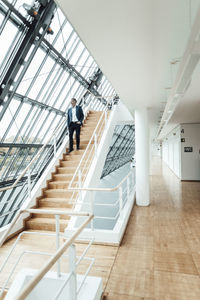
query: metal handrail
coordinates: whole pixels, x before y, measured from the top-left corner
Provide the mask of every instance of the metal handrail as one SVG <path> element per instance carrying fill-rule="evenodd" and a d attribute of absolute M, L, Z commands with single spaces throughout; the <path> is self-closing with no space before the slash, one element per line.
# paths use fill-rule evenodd
<path fill-rule="evenodd" d="M 32 165 L 49 142 L 61 126 L 62 125 L 67 121 L 64 118 L 63 122 L 60 123 L 53 132 L 52 134 L 46 142 L 38 152 L 36 155 L 27 166 L 24 170 L 18 177 L 15 182 L 11 186 L 3 188 L 0 188 L 0 192 L 11 189 L 15 187 L 19 181 L 24 175 L 27 171 Z"/>
<path fill-rule="evenodd" d="M 45 265 L 27 285 L 22 291 L 19 296 L 18 296 L 14 299 L 19 300 L 21 300 L 26 298 L 27 296 L 37 284 L 51 268 L 59 259 L 69 246 L 74 242 L 76 238 L 87 224 L 91 221 L 94 216 L 91 214 L 87 212 L 81 212 L 69 211 L 41 209 L 42 210 L 32 209 L 24 209 L 20 211 L 20 214 L 18 214 L 18 219 L 21 213 L 27 213 L 48 214 L 57 216 L 62 215 L 68 215 L 72 216 L 74 215 L 87 217 L 87 218 L 83 223 L 75 232 L 71 237 L 71 238 L 64 243 L 50 259 Z M 6 262 L 2 265 L 4 266 L 11 254 L 19 238 L 18 238 L 10 252 L 8 258 L 7 256 Z M 5 239 L 5 235 L 1 240 L 1 245 Z M 20 256 L 18 260 L 20 260 L 22 256 Z M 16 218 L 15 223 L 17 220 Z M 91 245 L 92 241 L 90 244 Z"/>
<path fill-rule="evenodd" d="M 18 220 L 21 214 L 22 215 L 24 213 L 31 213 L 44 214 L 61 215 L 71 215 L 71 216 L 79 214 L 77 215 L 82 216 L 87 216 L 87 213 L 83 212 L 78 212 L 67 210 L 64 211 L 60 210 L 55 210 L 37 209 L 23 209 L 19 210 L 3 235 L 0 240 L 0 247 L 1 247 L 8 236 L 11 230 L 14 226 Z"/>
<path fill-rule="evenodd" d="M 72 190 L 77 191 L 75 190 L 82 191 L 80 190 L 85 191 L 105 191 L 112 192 L 118 190 L 119 188 L 130 175 L 132 172 L 131 170 L 127 175 L 127 176 L 123 178 L 123 179 L 116 187 L 112 188 L 91 188 L 81 187 L 83 188 L 79 187 L 68 187 L 69 190 Z"/>
<path fill-rule="evenodd" d="M 85 213 L 85 216 L 89 217 L 83 223 L 76 231 L 71 237 L 70 239 L 65 242 L 64 243 L 57 251 L 54 256 L 49 259 L 49 260 L 43 267 L 36 275 L 32 280 L 30 280 L 26 287 L 25 287 L 15 299 L 16 300 L 24 300 L 39 282 L 51 268 L 59 259 L 69 246 L 74 242 L 76 238 L 81 232 L 86 225 L 91 221 L 94 216 L 88 213 Z"/>
<path fill-rule="evenodd" d="M 101 116 L 99 120 L 91 137 L 88 144 L 80 161 L 72 178 L 69 184 L 68 189 L 71 189 L 71 186 L 75 178 L 76 177 L 80 167 L 82 163 L 85 158 L 85 157 L 90 145 L 91 145 L 96 133 L 97 129 L 99 126 L 102 120 L 105 113 L 105 111 L 103 111 Z"/>
<path fill-rule="evenodd" d="M 46 142 L 41 148 L 36 155 L 26 167 L 23 172 L 19 175 L 15 182 L 11 186 L 3 188 L 0 188 L 0 192 L 6 191 L 7 190 L 12 189 L 16 186 L 19 181 L 24 175 L 27 171 L 32 165 L 39 156 L 44 149 L 52 138 L 56 135 L 55 134 L 59 129 L 66 121 L 66 119 L 64 119 L 54 130 L 52 134 Z M 94 95 L 90 92 L 95 98 L 96 96 Z"/>

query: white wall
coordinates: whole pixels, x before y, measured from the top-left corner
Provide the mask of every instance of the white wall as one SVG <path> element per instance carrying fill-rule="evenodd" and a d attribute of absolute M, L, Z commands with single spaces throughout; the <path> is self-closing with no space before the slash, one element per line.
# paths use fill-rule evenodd
<path fill-rule="evenodd" d="M 180 166 L 180 126 L 174 128 L 174 130 L 167 135 L 162 144 L 162 157 L 164 161 L 170 168 L 179 178 L 181 177 Z"/>
<path fill-rule="evenodd" d="M 166 163 L 181 180 L 200 180 L 200 124 L 181 124 L 168 134 L 163 141 L 162 148 L 163 161 Z M 192 152 L 185 152 L 184 147 L 192 147 Z M 186 140 L 181 142 L 181 139 L 185 139 Z"/>
<path fill-rule="evenodd" d="M 85 186 L 96 187 L 100 184 L 100 179 L 104 165 L 110 145 L 112 140 L 112 136 L 114 131 L 115 126 L 118 125 L 134 124 L 134 120 L 133 117 L 128 110 L 124 104 L 120 101 L 120 102 L 114 109 L 114 111 L 112 111 L 107 124 L 107 129 L 104 133 L 100 144 L 98 148 L 97 154 L 97 158 L 93 160 L 92 165 L 90 169 L 90 171 L 85 182 Z"/>
<path fill-rule="evenodd" d="M 199 154 L 200 148 L 200 124 L 181 124 L 181 138 L 185 138 L 185 142 L 181 142 L 181 179 L 184 180 L 200 180 L 200 152 Z M 184 149 L 186 147 L 191 147 L 193 148 L 193 152 L 185 152 Z"/>

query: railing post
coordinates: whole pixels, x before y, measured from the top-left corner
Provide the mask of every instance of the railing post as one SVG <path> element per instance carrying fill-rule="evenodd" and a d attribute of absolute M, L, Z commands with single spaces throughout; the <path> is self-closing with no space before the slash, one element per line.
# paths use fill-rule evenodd
<path fill-rule="evenodd" d="M 31 172 L 29 167 L 27 173 L 28 171 L 28 197 L 31 198 Z"/>
<path fill-rule="evenodd" d="M 82 174 L 80 168 L 78 171 L 78 184 L 79 188 L 82 188 Z M 80 189 L 79 194 L 80 201 L 82 201 L 82 192 Z"/>
<path fill-rule="evenodd" d="M 71 300 L 76 300 L 77 298 L 77 286 L 76 269 L 76 249 L 74 244 L 71 244 L 69 248 L 69 273 L 72 273 L 71 277 L 69 281 L 70 297 Z"/>
<path fill-rule="evenodd" d="M 130 197 L 130 179 L 131 178 L 127 177 L 127 201 L 129 201 Z"/>
<path fill-rule="evenodd" d="M 60 246 L 60 224 L 59 219 L 60 221 L 60 217 L 59 215 L 55 215 L 56 221 L 56 249 L 58 250 Z M 57 277 L 60 277 L 60 258 L 57 262 Z"/>
<path fill-rule="evenodd" d="M 120 185 L 119 190 L 119 203 L 120 217 L 121 219 L 123 216 L 123 205 L 122 192 L 122 188 Z"/>
<path fill-rule="evenodd" d="M 135 181 L 135 177 L 134 168 L 131 175 L 132 179 L 132 183 L 134 187 Z"/>
<path fill-rule="evenodd" d="M 105 127 L 107 124 L 107 111 L 105 111 Z"/>
<path fill-rule="evenodd" d="M 95 132 L 94 139 L 95 153 L 95 158 L 97 155 L 97 135 Z"/>
<path fill-rule="evenodd" d="M 94 215 L 94 191 L 90 191 L 90 198 L 91 204 L 90 202 L 91 206 L 91 214 Z M 91 221 L 91 229 L 93 232 L 94 228 L 94 217 Z"/>
<path fill-rule="evenodd" d="M 56 135 L 53 136 L 54 152 L 54 158 L 56 155 Z"/>

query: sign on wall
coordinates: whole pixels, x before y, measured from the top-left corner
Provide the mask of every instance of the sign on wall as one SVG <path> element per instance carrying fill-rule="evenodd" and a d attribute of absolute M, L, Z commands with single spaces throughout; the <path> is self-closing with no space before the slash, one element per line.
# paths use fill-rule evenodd
<path fill-rule="evenodd" d="M 193 147 L 184 147 L 184 152 L 193 152 Z"/>

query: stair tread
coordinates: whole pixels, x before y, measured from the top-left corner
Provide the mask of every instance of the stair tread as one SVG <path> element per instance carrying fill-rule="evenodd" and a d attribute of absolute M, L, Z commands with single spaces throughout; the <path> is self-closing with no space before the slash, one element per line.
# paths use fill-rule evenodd
<path fill-rule="evenodd" d="M 69 188 L 51 188 L 53 189 L 49 188 L 44 191 L 46 192 L 47 191 L 56 192 L 54 191 L 63 192 L 67 192 L 65 191 L 70 192 L 72 192 L 67 189 Z"/>
<path fill-rule="evenodd" d="M 53 198 L 48 197 L 50 198 L 46 197 L 45 197 L 38 200 L 41 201 L 47 201 L 51 202 L 52 200 L 52 202 L 56 201 L 60 202 L 59 201 L 61 202 L 66 201 L 66 202 L 70 200 L 70 198 L 58 198 L 60 197 L 55 198 L 57 197 Z"/>
<path fill-rule="evenodd" d="M 67 210 L 65 211 L 70 211 L 70 209 L 68 208 L 64 208 L 54 207 L 50 207 L 47 209 L 48 208 L 44 206 L 40 206 L 34 209 L 43 210 L 57 210 L 62 211 L 60 210 L 64 211 Z"/>
<path fill-rule="evenodd" d="M 30 219 L 26 222 L 31 223 L 38 223 L 42 224 L 47 223 L 55 224 L 55 219 L 53 218 L 45 218 L 35 217 Z M 60 219 L 60 223 L 63 224 L 69 223 L 68 222 L 68 220 L 64 219 Z"/>
<path fill-rule="evenodd" d="M 29 220 L 26 221 L 27 227 L 29 231 L 43 231 L 51 233 L 55 228 L 55 217 L 44 213 L 39 214 L 39 211 L 43 210 L 53 210 L 58 211 L 60 210 L 67 211 L 71 210 L 73 205 L 69 203 L 73 194 L 75 198 L 79 191 L 68 190 L 68 186 L 73 176 L 82 157 L 83 156 L 94 131 L 97 123 L 102 115 L 103 111 L 90 111 L 87 116 L 81 129 L 80 136 L 80 149 L 72 151 L 71 153 L 67 153 L 68 149 L 66 147 L 66 153 L 64 153 L 59 165 L 57 165 L 55 173 L 52 173 L 52 177 L 51 181 L 48 181 L 46 187 L 43 191 L 43 195 L 38 201 L 38 207 L 35 209 L 38 210 L 38 214 L 36 211 Z M 67 220 L 71 217 L 65 216 L 66 218 L 60 217 L 60 227 L 63 232 L 66 227 L 69 221 Z M 78 181 L 77 175 L 72 186 L 77 185 Z M 87 175 L 88 168 L 83 171 L 83 177 Z M 76 141 L 74 137 L 74 147 L 76 147 Z M 86 161 L 88 155 L 91 155 L 91 153 L 86 153 Z M 94 141 L 91 142 L 93 145 Z"/>

